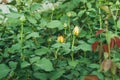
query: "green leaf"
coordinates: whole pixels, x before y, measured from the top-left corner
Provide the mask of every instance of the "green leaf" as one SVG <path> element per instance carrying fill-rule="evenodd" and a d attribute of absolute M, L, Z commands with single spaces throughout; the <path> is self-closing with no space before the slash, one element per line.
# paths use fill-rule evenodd
<path fill-rule="evenodd" d="M 112 39 L 115 35 L 112 33 L 114 32 L 108 31 L 107 39 L 107 43 L 110 44 L 111 37 Z"/>
<path fill-rule="evenodd" d="M 51 73 L 50 74 L 50 80 L 56 80 L 62 76 L 63 74 L 64 72 L 65 74 L 65 70 L 61 69 L 59 69 Z"/>
<path fill-rule="evenodd" d="M 48 48 L 44 47 L 43 48 L 35 50 L 35 54 L 40 56 L 45 54 L 50 50 Z"/>
<path fill-rule="evenodd" d="M 16 62 L 11 61 L 10 60 L 9 65 L 14 71 L 16 68 L 18 63 Z"/>
<path fill-rule="evenodd" d="M 43 58 L 42 59 L 36 62 L 35 65 L 42 69 L 46 71 L 52 71 L 53 70 L 53 66 L 51 61 L 49 59 Z"/>
<path fill-rule="evenodd" d="M 31 6 L 31 10 L 33 11 L 37 10 L 41 8 L 41 5 L 37 3 L 33 3 Z"/>
<path fill-rule="evenodd" d="M 69 59 L 68 63 L 70 66 L 75 67 L 77 67 L 75 66 L 79 63 L 78 62 L 77 60 L 73 61 L 70 61 Z"/>
<path fill-rule="evenodd" d="M 93 71 L 92 74 L 97 75 L 100 80 L 104 80 L 104 76 L 101 72 L 95 71 Z"/>
<path fill-rule="evenodd" d="M 120 28 L 120 20 L 118 20 L 117 23 L 117 27 Z"/>
<path fill-rule="evenodd" d="M 39 37 L 39 33 L 37 32 L 33 32 L 31 33 L 25 37 L 27 38 L 25 39 L 28 39 L 32 37 Z"/>
<path fill-rule="evenodd" d="M 86 43 L 81 43 L 83 44 L 80 44 L 77 48 L 82 50 L 85 51 L 91 51 L 91 45 L 90 45 Z"/>
<path fill-rule="evenodd" d="M 34 77 L 40 80 L 47 80 L 47 75 L 45 73 L 35 72 L 33 75 Z"/>
<path fill-rule="evenodd" d="M 92 6 L 91 3 L 87 3 L 87 7 L 91 9 Z"/>
<path fill-rule="evenodd" d="M 80 10 L 78 14 L 79 18 L 80 17 L 85 13 L 85 10 Z"/>
<path fill-rule="evenodd" d="M 37 22 L 35 18 L 30 16 L 27 16 L 28 21 L 33 24 L 36 24 Z"/>
<path fill-rule="evenodd" d="M 0 64 L 0 79 L 3 80 L 1 79 L 8 75 L 9 71 L 10 71 L 9 67 L 4 64 Z"/>
<path fill-rule="evenodd" d="M 16 51 L 20 51 L 21 47 L 20 43 L 16 43 L 15 45 L 14 43 L 10 49 L 10 52 L 13 53 Z"/>
<path fill-rule="evenodd" d="M 29 66 L 31 66 L 29 65 L 31 64 L 26 61 L 25 61 L 21 63 L 21 68 L 25 68 Z"/>
<path fill-rule="evenodd" d="M 63 29 L 62 23 L 58 20 L 54 20 L 50 22 L 47 24 L 48 29 L 49 28 L 61 28 L 62 27 Z"/>
<path fill-rule="evenodd" d="M 93 68 L 99 69 L 100 67 L 100 65 L 98 64 L 89 64 L 88 67 Z"/>
<path fill-rule="evenodd" d="M 19 18 L 20 18 L 21 14 L 17 13 L 11 13 L 7 15 L 6 16 L 10 18 L 16 18 L 14 19 Z"/>
<path fill-rule="evenodd" d="M 41 59 L 40 58 L 39 56 L 34 56 L 36 57 L 30 58 L 30 62 L 33 63 Z"/>
<path fill-rule="evenodd" d="M 64 45 L 60 43 L 56 43 L 51 46 L 54 48 L 58 48 Z"/>

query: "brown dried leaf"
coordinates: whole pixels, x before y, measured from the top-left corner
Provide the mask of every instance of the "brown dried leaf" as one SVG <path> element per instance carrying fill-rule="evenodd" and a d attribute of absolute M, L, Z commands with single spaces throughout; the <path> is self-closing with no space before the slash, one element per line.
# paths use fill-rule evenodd
<path fill-rule="evenodd" d="M 83 80 L 99 80 L 99 78 L 95 75 L 89 75 L 85 76 L 85 79 Z"/>
<path fill-rule="evenodd" d="M 107 59 L 103 61 L 101 65 L 102 70 L 106 72 L 107 71 L 111 69 L 112 64 L 112 60 L 108 59 Z"/>

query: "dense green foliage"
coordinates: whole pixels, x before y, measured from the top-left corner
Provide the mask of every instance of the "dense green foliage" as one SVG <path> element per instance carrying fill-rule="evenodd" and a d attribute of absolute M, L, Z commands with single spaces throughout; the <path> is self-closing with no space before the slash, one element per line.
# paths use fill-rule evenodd
<path fill-rule="evenodd" d="M 0 80 L 83 80 L 88 77 L 89 75 L 93 75 L 93 77 L 90 76 L 90 80 L 99 80 L 94 78 L 96 76 L 101 80 L 120 80 L 120 41 L 119 37 L 120 33 L 120 4 L 119 0 L 47 0 L 14 0 L 9 3 L 4 3 L 0 4 L 0 5 L 4 5 L 8 6 L 10 12 L 6 13 L 2 11 L 0 13 Z"/>

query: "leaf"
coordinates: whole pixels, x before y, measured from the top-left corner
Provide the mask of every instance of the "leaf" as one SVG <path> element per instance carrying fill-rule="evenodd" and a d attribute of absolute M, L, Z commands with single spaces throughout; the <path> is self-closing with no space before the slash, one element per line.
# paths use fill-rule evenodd
<path fill-rule="evenodd" d="M 112 61 L 109 59 L 107 59 L 103 61 L 101 65 L 102 70 L 106 72 L 106 71 L 110 70 L 110 69 L 112 65 Z"/>
<path fill-rule="evenodd" d="M 31 10 L 33 11 L 37 10 L 41 8 L 41 5 L 37 3 L 33 3 L 31 6 Z"/>
<path fill-rule="evenodd" d="M 92 46 L 92 50 L 95 52 L 99 43 L 98 41 L 97 41 L 93 43 Z"/>
<path fill-rule="evenodd" d="M 4 64 L 0 64 L 0 79 L 3 80 L 1 79 L 8 75 L 9 71 L 10 71 L 9 67 Z"/>
<path fill-rule="evenodd" d="M 110 44 L 111 40 L 111 37 L 112 39 L 115 35 L 112 31 L 108 31 L 107 40 L 107 44 Z"/>
<path fill-rule="evenodd" d="M 9 63 L 10 69 L 11 67 L 14 71 L 16 68 L 18 63 L 16 62 L 10 61 Z"/>
<path fill-rule="evenodd" d="M 79 63 L 78 62 L 77 60 L 73 61 L 70 61 L 69 59 L 68 63 L 70 66 L 75 67 L 77 67 L 75 66 Z"/>
<path fill-rule="evenodd" d="M 34 56 L 36 57 L 30 58 L 30 63 L 33 63 L 38 61 L 39 59 L 40 61 L 40 57 L 38 56 Z"/>
<path fill-rule="evenodd" d="M 34 77 L 40 80 L 47 80 L 47 76 L 46 73 L 35 72 L 33 75 Z"/>
<path fill-rule="evenodd" d="M 30 16 L 26 16 L 29 22 L 33 24 L 36 24 L 37 22 L 35 18 Z"/>
<path fill-rule="evenodd" d="M 101 8 L 101 9 L 107 13 L 110 14 L 111 12 L 108 6 L 103 6 L 105 5 L 99 7 Z"/>
<path fill-rule="evenodd" d="M 54 20 L 50 22 L 47 24 L 48 29 L 49 28 L 58 28 L 63 27 L 61 22 L 58 20 Z"/>
<path fill-rule="evenodd" d="M 108 59 L 109 57 L 109 53 L 108 52 L 104 52 L 104 59 Z"/>
<path fill-rule="evenodd" d="M 87 66 L 94 69 L 96 69 L 94 68 L 98 69 L 101 67 L 97 64 L 91 64 Z"/>
<path fill-rule="evenodd" d="M 84 51 L 91 51 L 91 45 L 90 45 L 86 43 L 83 43 L 79 45 L 78 48 Z"/>
<path fill-rule="evenodd" d="M 117 22 L 117 27 L 120 28 L 120 18 Z"/>
<path fill-rule="evenodd" d="M 14 43 L 10 49 L 10 52 L 13 53 L 16 51 L 20 51 L 21 47 L 20 43 L 16 43 L 15 45 Z"/>
<path fill-rule="evenodd" d="M 8 13 L 10 14 L 6 15 L 7 17 L 17 19 L 15 18 L 20 18 L 21 16 L 21 14 L 17 13 Z"/>
<path fill-rule="evenodd" d="M 115 36 L 114 39 L 115 37 L 115 41 L 118 48 L 120 48 L 120 39 L 119 38 Z"/>
<path fill-rule="evenodd" d="M 32 37 L 39 37 L 39 33 L 37 32 L 33 32 L 29 34 L 26 36 L 26 39 L 28 39 Z"/>
<path fill-rule="evenodd" d="M 50 80 L 56 80 L 63 75 L 64 72 L 65 74 L 65 70 L 61 69 L 59 69 L 51 73 L 50 74 Z"/>
<path fill-rule="evenodd" d="M 50 50 L 48 48 L 44 47 L 43 48 L 35 50 L 35 54 L 40 56 L 45 54 Z"/>
<path fill-rule="evenodd" d="M 90 74 L 96 75 L 99 79 L 100 80 L 104 80 L 104 76 L 101 72 L 97 71 L 94 71 Z"/>
<path fill-rule="evenodd" d="M 96 37 L 103 32 L 105 31 L 101 29 L 100 31 L 99 29 L 96 33 Z"/>
<path fill-rule="evenodd" d="M 58 48 L 62 46 L 63 46 L 65 45 L 60 43 L 56 43 L 51 46 L 54 48 Z"/>
<path fill-rule="evenodd" d="M 21 64 L 21 68 L 25 68 L 31 65 L 29 64 L 31 63 L 26 62 L 28 61 L 23 61 Z"/>
<path fill-rule="evenodd" d="M 53 66 L 51 61 L 49 59 L 43 58 L 42 59 L 36 62 L 35 65 L 42 69 L 46 71 L 52 71 L 53 70 Z"/>
<path fill-rule="evenodd" d="M 113 75 L 115 75 L 117 71 L 117 64 L 116 63 L 112 63 L 111 71 Z"/>
<path fill-rule="evenodd" d="M 85 76 L 85 79 L 83 80 L 99 80 L 99 78 L 95 75 L 89 75 Z"/>
<path fill-rule="evenodd" d="M 107 44 L 103 44 L 104 53 L 105 52 L 109 53 L 107 52 L 109 52 L 108 47 L 108 45 Z"/>
<path fill-rule="evenodd" d="M 115 41 L 112 37 L 110 43 L 110 48 L 112 49 L 113 48 L 115 44 Z"/>

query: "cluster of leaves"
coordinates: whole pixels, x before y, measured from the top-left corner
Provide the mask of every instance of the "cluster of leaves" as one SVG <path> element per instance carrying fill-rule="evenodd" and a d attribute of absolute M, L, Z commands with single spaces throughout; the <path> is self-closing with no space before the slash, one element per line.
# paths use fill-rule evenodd
<path fill-rule="evenodd" d="M 0 12 L 0 15 L 4 17 L 0 20 L 0 26 L 1 24 L 0 31 L 0 79 L 3 80 L 119 80 L 120 78 L 120 48 L 119 30 L 120 26 L 120 4 L 119 0 L 111 0 L 107 1 L 101 0 L 90 0 L 92 1 L 86 0 L 47 0 L 20 0 L 12 1 L 11 3 L 7 3 L 7 0 L 3 0 L 3 4 L 9 6 L 16 8 L 16 11 L 9 9 L 11 13 L 4 13 Z M 75 26 L 79 27 L 79 31 L 74 34 Z M 56 40 L 59 39 L 59 41 Z"/>

